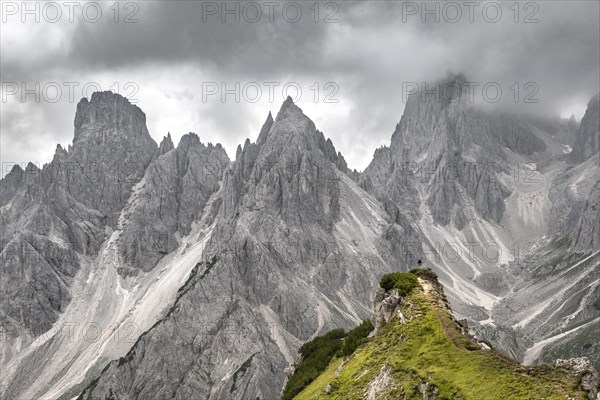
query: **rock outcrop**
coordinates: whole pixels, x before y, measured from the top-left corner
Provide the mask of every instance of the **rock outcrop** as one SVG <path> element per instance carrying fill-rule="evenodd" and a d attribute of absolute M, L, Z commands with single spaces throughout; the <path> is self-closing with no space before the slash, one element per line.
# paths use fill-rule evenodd
<path fill-rule="evenodd" d="M 588 393 L 589 398 L 594 400 L 596 399 L 600 399 L 600 378 L 598 373 L 587 358 L 581 357 L 582 358 L 566 359 L 559 359 L 555 361 L 556 368 L 557 367 L 571 370 L 581 377 L 580 389 Z"/>
<path fill-rule="evenodd" d="M 581 122 L 573 147 L 570 158 L 573 163 L 580 163 L 595 155 L 600 154 L 600 93 L 591 99 L 588 105 L 584 116 Z"/>
<path fill-rule="evenodd" d="M 380 326 L 384 323 L 389 322 L 392 317 L 396 316 L 403 321 L 404 317 L 398 308 L 401 299 L 396 289 L 386 293 L 383 288 L 379 288 L 376 293 L 374 301 L 374 313 L 372 318 L 373 320 L 374 329 L 373 334 L 377 332 Z"/>

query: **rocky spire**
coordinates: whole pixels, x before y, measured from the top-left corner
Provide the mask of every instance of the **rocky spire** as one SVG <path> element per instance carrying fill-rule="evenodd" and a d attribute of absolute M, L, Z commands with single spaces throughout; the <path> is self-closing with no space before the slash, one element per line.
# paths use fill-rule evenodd
<path fill-rule="evenodd" d="M 159 156 L 165 154 L 174 148 L 174 146 L 171 138 L 170 131 L 167 136 L 164 137 L 159 146 L 158 155 Z"/>
<path fill-rule="evenodd" d="M 600 92 L 589 101 L 584 117 L 582 119 L 570 157 L 572 163 L 580 163 L 599 153 L 600 149 Z"/>
<path fill-rule="evenodd" d="M 120 95 L 108 91 L 93 93 L 90 100 L 84 98 L 78 103 L 74 124 L 75 130 L 72 149 L 68 151 L 68 158 L 59 161 L 79 166 L 64 177 L 66 186 L 73 197 L 87 206 L 107 215 L 111 226 L 115 226 L 118 214 L 129 197 L 132 186 L 141 179 L 146 168 L 157 152 L 158 146 L 151 137 L 146 126 L 146 117 L 142 110 Z M 54 166 L 58 170 L 63 170 L 67 167 Z"/>
<path fill-rule="evenodd" d="M 257 140 L 257 143 L 259 146 L 263 144 L 266 140 L 270 129 L 273 124 L 273 118 L 271 113 L 269 110 L 269 113 L 262 127 Z"/>

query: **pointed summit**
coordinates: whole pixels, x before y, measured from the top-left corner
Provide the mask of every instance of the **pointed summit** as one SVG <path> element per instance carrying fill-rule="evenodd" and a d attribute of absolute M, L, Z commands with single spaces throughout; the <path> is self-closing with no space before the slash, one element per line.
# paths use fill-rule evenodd
<path fill-rule="evenodd" d="M 277 115 L 277 119 L 279 119 L 286 114 L 297 113 L 299 113 L 303 115 L 301 109 L 296 105 L 291 97 L 292 96 L 287 96 L 286 100 L 283 102 L 281 107 Z"/>
<path fill-rule="evenodd" d="M 39 167 L 33 163 L 32 162 L 28 162 L 28 163 L 25 170 L 27 172 L 36 172 L 40 171 Z"/>
<path fill-rule="evenodd" d="M 282 105 L 282 108 L 286 106 L 287 105 L 294 105 L 294 103 L 292 97 L 288 95 L 286 98 L 286 99 Z"/>
<path fill-rule="evenodd" d="M 74 135 L 73 144 L 63 161 L 77 164 L 81 168 L 69 170 L 67 186 L 70 194 L 87 207 L 98 211 L 107 216 L 109 225 L 115 227 L 120 212 L 129 196 L 131 188 L 143 175 L 146 168 L 157 153 L 158 147 L 150 135 L 146 126 L 146 117 L 140 108 L 132 104 L 124 96 L 108 91 L 93 93 L 89 101 L 86 97 L 79 102 L 74 122 Z M 88 176 L 89 171 L 100 172 L 92 181 Z M 98 165 L 103 166 L 99 170 Z"/>
<path fill-rule="evenodd" d="M 272 126 L 274 121 L 271 113 L 269 110 L 269 113 L 262 127 L 257 140 L 257 143 L 259 146 L 265 142 L 268 136 L 268 133 Z"/>
<path fill-rule="evenodd" d="M 167 153 L 174 148 L 174 145 L 171 138 L 170 132 L 169 131 L 168 135 L 163 138 L 159 146 L 158 155 L 159 156 L 160 156 Z"/>
<path fill-rule="evenodd" d="M 54 160 L 57 162 L 61 162 L 67 159 L 68 157 L 68 152 L 59 144 L 57 144 L 57 145 L 53 159 L 54 162 Z"/>

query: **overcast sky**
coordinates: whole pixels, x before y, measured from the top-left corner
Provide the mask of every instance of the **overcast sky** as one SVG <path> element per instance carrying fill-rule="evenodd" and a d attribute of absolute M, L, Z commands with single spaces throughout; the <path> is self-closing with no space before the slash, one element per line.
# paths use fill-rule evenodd
<path fill-rule="evenodd" d="M 254 141 L 269 111 L 276 113 L 288 93 L 344 155 L 350 167 L 362 170 L 369 164 L 375 148 L 390 142 L 390 136 L 404 109 L 404 95 L 412 84 L 437 80 L 451 73 L 463 72 L 469 81 L 481 84 L 473 90 L 481 98 L 483 85 L 502 88 L 502 98 L 492 106 L 521 112 L 582 118 L 587 102 L 600 88 L 600 9 L 598 1 L 567 1 L 503 2 L 499 12 L 496 2 L 426 2 L 430 14 L 426 14 L 422 2 L 381 1 L 305 2 L 237 2 L 163 1 L 119 2 L 77 2 L 72 6 L 62 3 L 26 2 L 32 13 L 25 15 L 22 3 L 2 0 L 1 44 L 1 75 L 2 87 L 0 151 L 4 176 L 11 163 L 32 161 L 40 165 L 51 160 L 57 143 L 66 146 L 72 142 L 74 112 L 87 84 L 90 96 L 96 84 L 103 90 L 113 89 L 130 98 L 146 113 L 149 131 L 158 143 L 169 131 L 176 143 L 186 132 L 196 132 L 203 142 L 222 143 L 233 159 L 236 147 L 248 137 Z M 39 82 L 41 94 L 38 102 L 33 95 L 21 96 L 23 87 L 33 90 Z M 222 98 L 223 84 L 231 93 Z M 57 86 L 63 91 L 59 98 L 54 92 Z M 101 5 L 102 15 L 97 17 L 97 4 Z M 223 7 L 233 11 L 223 16 Z"/>

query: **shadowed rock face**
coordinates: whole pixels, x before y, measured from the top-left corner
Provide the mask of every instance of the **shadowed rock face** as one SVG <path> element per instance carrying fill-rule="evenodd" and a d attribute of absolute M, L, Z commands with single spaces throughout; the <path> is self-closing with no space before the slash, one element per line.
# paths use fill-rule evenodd
<path fill-rule="evenodd" d="M 546 150 L 544 142 L 535 135 L 527 122 L 513 116 L 488 114 L 474 108 L 467 103 L 468 94 L 448 95 L 445 88 L 464 88 L 465 78 L 460 74 L 440 83 L 436 93 L 415 93 L 409 96 L 404 113 L 392 136 L 390 147 L 376 151 L 373 161 L 365 171 L 365 179 L 383 203 L 390 200 L 417 219 L 420 214 L 418 197 L 425 196 L 428 209 L 436 223 L 446 225 L 451 223 L 461 230 L 465 226 L 464 202 L 472 202 L 475 209 L 483 218 L 497 223 L 501 220 L 505 210 L 504 200 L 510 193 L 508 189 L 500 180 L 500 174 L 508 169 L 506 157 L 503 151 L 505 147 L 518 154 L 529 155 Z M 426 188 L 425 194 L 418 195 L 418 187 Z"/>
<path fill-rule="evenodd" d="M 590 100 L 585 114 L 583 118 L 575 140 L 571 154 L 571 161 L 574 163 L 580 163 L 595 155 L 598 155 L 600 151 L 600 94 L 598 94 Z"/>

